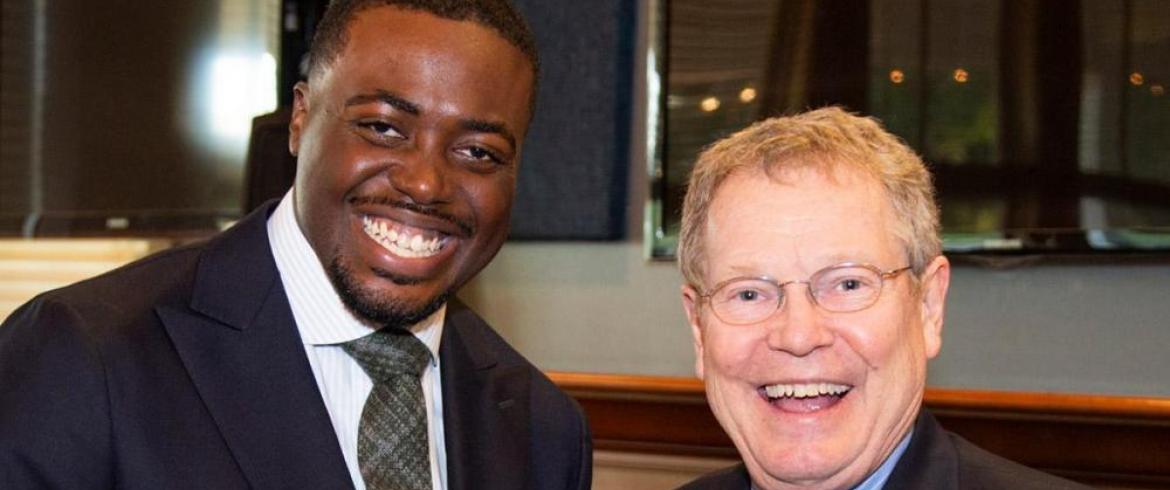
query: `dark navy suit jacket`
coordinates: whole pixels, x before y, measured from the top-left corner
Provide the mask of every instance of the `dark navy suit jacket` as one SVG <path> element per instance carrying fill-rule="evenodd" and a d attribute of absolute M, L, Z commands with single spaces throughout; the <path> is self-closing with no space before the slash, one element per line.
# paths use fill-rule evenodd
<path fill-rule="evenodd" d="M 926 410 L 922 410 L 917 418 L 911 442 L 894 468 L 883 488 L 891 490 L 1037 490 L 1088 489 L 1089 487 L 1048 475 L 987 452 L 956 435 L 944 430 Z M 750 477 L 744 464 L 736 466 L 706 475 L 683 486 L 678 490 L 748 490 L 751 486 Z"/>
<path fill-rule="evenodd" d="M 353 487 L 327 412 L 313 377 L 268 242 L 266 224 L 270 203 L 207 243 L 165 251 L 96 278 L 41 295 L 12 314 L 0 329 L 0 488 L 238 489 L 340 489 Z M 449 303 L 440 351 L 449 489 L 589 489 L 592 458 L 589 428 L 578 406 L 508 345 L 475 314 L 456 300 Z"/>

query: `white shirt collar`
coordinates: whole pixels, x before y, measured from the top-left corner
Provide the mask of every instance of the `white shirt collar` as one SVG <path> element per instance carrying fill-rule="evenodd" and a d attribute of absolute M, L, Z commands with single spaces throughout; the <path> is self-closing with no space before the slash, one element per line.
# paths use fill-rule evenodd
<path fill-rule="evenodd" d="M 271 249 L 303 343 L 310 345 L 324 345 L 344 343 L 372 333 L 373 329 L 353 314 L 343 303 L 328 277 L 324 267 L 302 232 L 296 220 L 293 203 L 293 191 L 289 190 L 267 221 L 268 233 Z M 437 362 L 446 306 L 444 305 L 429 317 L 410 327 L 411 331 L 433 352 L 433 362 Z"/>

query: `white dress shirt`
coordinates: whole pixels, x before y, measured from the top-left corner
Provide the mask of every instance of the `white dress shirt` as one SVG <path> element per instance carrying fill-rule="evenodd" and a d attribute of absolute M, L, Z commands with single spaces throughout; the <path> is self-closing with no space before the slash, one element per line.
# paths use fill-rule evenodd
<path fill-rule="evenodd" d="M 358 438 L 360 418 L 366 400 L 373 387 L 372 381 L 355 360 L 343 351 L 340 344 L 371 334 L 375 329 L 356 317 L 345 307 L 328 278 L 324 268 L 297 224 L 290 189 L 267 222 L 270 245 L 315 379 L 324 400 L 352 480 L 357 490 L 366 490 L 358 464 Z M 439 367 L 439 348 L 445 315 L 445 305 L 435 313 L 409 329 L 433 352 L 433 362 L 423 371 L 421 378 L 428 419 L 429 449 L 432 485 L 435 490 L 446 490 L 446 473 L 441 381 Z"/>

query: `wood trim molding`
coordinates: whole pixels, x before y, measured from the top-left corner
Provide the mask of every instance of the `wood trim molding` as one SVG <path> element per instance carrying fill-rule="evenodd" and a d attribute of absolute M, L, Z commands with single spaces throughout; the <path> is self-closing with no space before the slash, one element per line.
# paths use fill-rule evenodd
<path fill-rule="evenodd" d="M 1170 406 L 1170 398 L 1140 397 L 928 388 L 923 402 L 945 427 L 984 448 L 1018 462 L 1085 482 L 1134 488 L 1170 488 Z M 596 449 L 716 457 L 736 457 L 734 447 L 708 408 L 702 383 L 694 378 L 555 372 L 548 374 L 556 384 L 576 398 L 591 421 Z"/>
<path fill-rule="evenodd" d="M 936 388 L 927 388 L 924 403 L 933 408 L 952 410 L 970 410 L 979 412 L 1028 413 L 1062 416 L 1082 416 L 1133 419 L 1134 423 L 1144 420 L 1170 422 L 1170 398 L 1058 393 L 1022 392 Z M 636 395 L 663 396 L 683 395 L 704 397 L 703 383 L 697 378 L 567 372 L 551 372 L 547 373 L 559 387 L 568 391 Z"/>

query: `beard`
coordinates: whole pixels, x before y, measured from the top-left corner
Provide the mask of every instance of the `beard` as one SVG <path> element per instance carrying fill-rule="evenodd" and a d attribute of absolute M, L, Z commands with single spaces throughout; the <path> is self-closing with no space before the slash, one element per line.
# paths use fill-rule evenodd
<path fill-rule="evenodd" d="M 344 304 L 350 311 L 361 319 L 379 327 L 405 330 L 430 316 L 446 303 L 453 294 L 453 290 L 447 290 L 421 305 L 411 305 L 397 298 L 387 296 L 383 292 L 362 287 L 353 276 L 352 272 L 342 261 L 339 254 L 335 254 L 331 260 L 327 269 L 329 278 Z M 377 271 L 378 275 L 400 285 L 416 284 L 420 281 L 411 278 L 398 276 L 382 271 Z"/>

